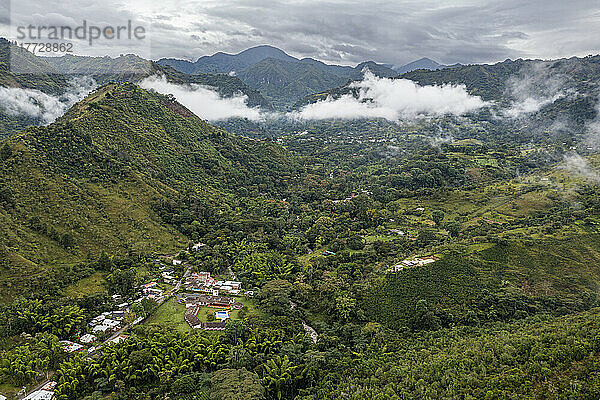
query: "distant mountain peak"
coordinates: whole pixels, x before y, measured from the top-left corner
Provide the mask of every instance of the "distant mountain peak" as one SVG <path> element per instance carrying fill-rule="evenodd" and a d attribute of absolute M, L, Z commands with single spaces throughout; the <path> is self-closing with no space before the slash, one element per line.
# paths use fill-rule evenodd
<path fill-rule="evenodd" d="M 424 57 L 404 65 L 398 66 L 392 68 L 400 74 L 401 74 L 415 70 L 420 69 L 434 70 L 439 69 L 445 68 L 446 66 L 426 57 Z"/>
<path fill-rule="evenodd" d="M 396 71 L 383 64 L 379 64 L 373 61 L 365 61 L 355 66 L 355 70 L 362 72 L 365 69 L 367 69 L 377 76 L 381 77 L 390 78 L 395 77 L 399 74 Z"/>
<path fill-rule="evenodd" d="M 182 72 L 193 74 L 200 73 L 229 73 L 233 71 L 238 72 L 247 67 L 268 58 L 289 61 L 299 61 L 298 59 L 289 55 L 282 50 L 273 46 L 267 45 L 259 45 L 247 49 L 235 54 L 219 52 L 209 56 L 203 56 L 199 58 L 194 62 L 167 58 L 159 60 L 158 63 L 162 65 L 168 65 Z"/>

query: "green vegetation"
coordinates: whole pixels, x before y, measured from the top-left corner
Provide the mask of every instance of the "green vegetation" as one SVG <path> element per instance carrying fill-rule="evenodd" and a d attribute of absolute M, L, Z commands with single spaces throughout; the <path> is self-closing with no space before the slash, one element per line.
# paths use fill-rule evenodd
<path fill-rule="evenodd" d="M 102 293 L 106 291 L 104 274 L 100 272 L 96 272 L 90 276 L 79 280 L 66 288 L 65 289 L 65 294 L 70 297 L 77 298 L 81 298 L 85 296 L 85 295 Z"/>
<path fill-rule="evenodd" d="M 191 331 L 189 324 L 184 320 L 185 306 L 177 302 L 176 298 L 172 297 L 159 307 L 156 313 L 149 318 L 145 323 L 151 325 L 156 324 L 166 329 L 172 329 L 178 332 L 186 332 Z"/>
<path fill-rule="evenodd" d="M 310 64 L 293 61 L 287 61 L 267 58 L 240 71 L 239 77 L 250 86 L 262 93 L 277 107 L 284 107 L 307 95 L 341 85 L 347 81 L 347 77 L 339 76 L 325 71 L 319 67 Z"/>
<path fill-rule="evenodd" d="M 271 144 L 234 137 L 194 117 L 185 117 L 172 110 L 172 101 L 168 97 L 149 93 L 129 84 L 107 86 L 91 95 L 54 124 L 46 128 L 33 128 L 9 139 L 3 144 L 11 148 L 11 156 L 0 163 L 0 185 L 8 194 L 9 201 L 0 205 L 1 233 L 5 239 L 3 244 L 10 256 L 8 272 L 24 270 L 19 265 L 31 261 L 29 270 L 39 271 L 46 262 L 72 262 L 88 254 L 97 255 L 103 250 L 111 253 L 129 251 L 137 254 L 172 251 L 183 246 L 184 236 L 162 222 L 154 210 L 170 207 L 174 200 L 185 197 L 188 192 L 200 194 L 208 202 L 233 186 L 249 195 L 267 188 L 277 189 L 289 176 L 294 167 L 290 162 L 276 174 L 276 168 L 289 158 L 283 150 Z M 25 286 L 32 274 L 20 274 L 18 285 Z"/>
<path fill-rule="evenodd" d="M 443 118 L 400 125 L 384 121 L 275 122 L 262 124 L 270 139 L 249 139 L 227 133 L 196 118 L 172 97 L 148 92 L 128 82 L 102 86 L 49 127 L 30 128 L 0 143 L 0 279 L 4 304 L 0 308 L 0 384 L 12 391 L 19 385 L 36 383 L 53 370 L 58 399 L 295 399 L 558 399 L 599 397 L 600 310 L 600 206 L 597 181 L 565 169 L 563 158 L 580 137 L 541 137 L 525 126 L 503 125 L 485 117 Z M 248 297 L 221 331 L 191 330 L 184 319 L 185 307 L 172 296 L 160 305 L 142 297 L 141 284 L 161 280 L 164 271 L 181 279 L 186 271 L 206 271 L 222 280 L 239 280 Z M 121 301 L 132 304 L 124 320 L 147 317 L 145 322 L 128 328 L 126 341 L 105 345 L 93 357 L 56 350 L 58 339 L 79 340 L 97 314 L 114 309 Z M 599 158 L 589 156 L 587 167 L 593 172 Z M 203 321 L 215 309 L 202 308 L 198 315 Z M 171 291 L 185 290 L 171 280 Z"/>

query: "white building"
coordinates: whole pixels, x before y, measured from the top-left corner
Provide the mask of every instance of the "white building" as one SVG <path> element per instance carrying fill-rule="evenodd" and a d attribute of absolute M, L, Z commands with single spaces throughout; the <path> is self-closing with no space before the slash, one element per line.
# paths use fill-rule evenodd
<path fill-rule="evenodd" d="M 54 395 L 54 391 L 40 390 L 31 393 L 26 397 L 22 400 L 50 400 L 52 399 Z"/>
<path fill-rule="evenodd" d="M 238 290 L 242 289 L 241 288 L 242 283 L 237 281 L 228 281 L 224 282 L 224 285 L 229 286 L 233 289 Z"/>
<path fill-rule="evenodd" d="M 118 336 L 108 341 L 115 344 L 117 344 L 121 342 L 126 340 L 127 338 L 127 336 L 123 335 L 118 335 Z"/>
<path fill-rule="evenodd" d="M 81 335 L 80 341 L 85 344 L 88 344 L 93 342 L 98 338 L 94 335 L 90 334 L 86 334 L 82 336 Z"/>
<path fill-rule="evenodd" d="M 83 349 L 84 347 L 83 345 L 66 340 L 60 340 L 59 343 L 65 352 L 70 353 L 79 351 Z"/>
<path fill-rule="evenodd" d="M 97 325 L 92 328 L 92 332 L 96 333 L 97 332 L 101 332 L 105 333 L 109 331 L 114 331 L 118 329 L 120 325 L 120 322 L 118 321 L 107 318 L 103 320 L 101 324 Z"/>

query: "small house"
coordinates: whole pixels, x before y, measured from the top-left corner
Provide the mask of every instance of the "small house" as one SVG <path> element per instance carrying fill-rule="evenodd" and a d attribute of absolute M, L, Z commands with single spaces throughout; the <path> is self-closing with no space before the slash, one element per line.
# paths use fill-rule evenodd
<path fill-rule="evenodd" d="M 80 342 L 86 344 L 92 343 L 98 338 L 94 335 L 90 334 L 86 334 L 82 336 L 81 335 Z"/>

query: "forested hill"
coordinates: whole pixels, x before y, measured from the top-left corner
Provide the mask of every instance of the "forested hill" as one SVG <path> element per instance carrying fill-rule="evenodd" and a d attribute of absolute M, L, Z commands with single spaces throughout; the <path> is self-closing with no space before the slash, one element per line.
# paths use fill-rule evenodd
<path fill-rule="evenodd" d="M 38 57 L 24 49 L 13 45 L 0 37 L 0 87 L 28 90 L 7 95 L 15 103 L 20 99 L 27 98 L 54 114 L 58 108 L 65 108 L 72 103 L 72 97 L 80 95 L 85 89 L 77 79 L 93 79 L 97 85 L 113 82 L 132 82 L 137 83 L 149 76 L 164 75 L 168 81 L 179 84 L 196 84 L 208 87 L 215 91 L 221 96 L 227 98 L 240 94 L 247 96 L 246 104 L 250 107 L 258 107 L 269 110 L 273 108 L 271 104 L 256 90 L 247 85 L 238 78 L 224 74 L 205 74 L 187 75 L 168 66 L 163 66 L 131 54 L 115 58 L 66 55 L 61 57 Z M 15 104 L 0 104 L 0 138 L 19 132 L 28 126 L 45 124 L 49 121 L 40 113 L 25 112 Z M 26 71 L 26 73 L 16 73 L 11 70 L 11 62 L 20 68 L 17 72 Z"/>
<path fill-rule="evenodd" d="M 0 142 L 0 250 L 9 255 L 2 259 L 10 265 L 4 267 L 3 277 L 3 287 L 20 284 L 30 268 L 32 276 L 46 263 L 73 260 L 105 250 L 112 253 L 165 251 L 180 245 L 185 238 L 160 219 L 155 211 L 157 205 L 190 193 L 206 199 L 221 199 L 238 190 L 255 194 L 279 191 L 293 174 L 294 164 L 286 152 L 276 144 L 237 137 L 204 122 L 170 97 L 149 92 L 129 83 L 105 85 L 77 104 L 56 122 L 46 127 L 34 127 Z"/>
<path fill-rule="evenodd" d="M 266 59 L 243 70 L 239 74 L 240 78 L 250 86 L 258 90 L 262 93 L 277 106 L 284 107 L 294 102 L 309 93 L 341 85 L 349 79 L 328 72 L 316 66 L 306 63 L 273 59 Z"/>
<path fill-rule="evenodd" d="M 66 82 L 64 75 L 59 74 L 57 70 L 43 59 L 39 58 L 22 48 L 11 45 L 9 41 L 0 37 L 0 85 L 6 87 L 15 87 L 31 89 L 38 89 L 46 93 L 59 94 L 63 92 Z M 24 69 L 19 71 L 30 71 L 30 73 L 16 73 L 11 70 L 11 62 Z"/>
<path fill-rule="evenodd" d="M 483 100 L 495 102 L 499 106 L 505 106 L 514 101 L 530 98 L 542 101 L 556 97 L 556 101 L 550 101 L 541 108 L 539 118 L 547 120 L 564 117 L 580 122 L 594 117 L 596 100 L 600 90 L 600 56 L 589 56 L 584 58 L 572 57 L 573 58 L 547 61 L 535 60 L 508 60 L 494 64 L 459 65 L 435 70 L 419 69 L 400 75 L 395 79 L 410 79 L 421 85 L 463 84 L 470 94 L 480 96 Z M 294 105 L 297 107 L 322 100 L 329 96 L 336 98 L 349 93 L 357 94 L 347 84 L 333 89 L 307 96 Z"/>
<path fill-rule="evenodd" d="M 258 46 L 244 51 L 238 54 L 232 54 L 218 53 L 212 56 L 201 57 L 195 62 L 166 58 L 158 60 L 158 64 L 171 67 L 177 70 L 188 74 L 211 73 L 219 73 L 228 74 L 234 72 L 244 83 L 263 94 L 276 108 L 285 109 L 307 95 L 343 85 L 350 80 L 358 80 L 362 78 L 364 69 L 368 69 L 377 76 L 384 77 L 394 77 L 399 74 L 387 66 L 370 61 L 363 62 L 354 67 L 327 64 L 311 58 L 297 59 L 272 46 Z"/>
<path fill-rule="evenodd" d="M 465 85 L 470 93 L 478 95 L 487 100 L 502 100 L 506 95 L 506 82 L 512 77 L 520 79 L 526 83 L 534 81 L 538 78 L 545 78 L 549 80 L 559 80 L 571 86 L 580 93 L 598 93 L 598 83 L 600 79 L 600 55 L 581 58 L 576 57 L 548 61 L 519 59 L 515 60 L 506 60 L 502 62 L 490 65 L 483 64 L 465 65 L 435 70 L 417 70 L 409 72 L 400 77 L 413 80 L 422 85 L 453 83 Z M 541 86 L 549 82 L 539 82 Z"/>

